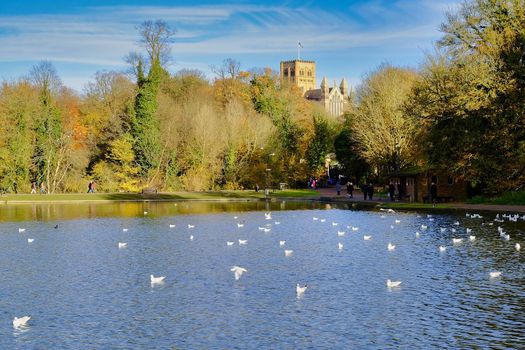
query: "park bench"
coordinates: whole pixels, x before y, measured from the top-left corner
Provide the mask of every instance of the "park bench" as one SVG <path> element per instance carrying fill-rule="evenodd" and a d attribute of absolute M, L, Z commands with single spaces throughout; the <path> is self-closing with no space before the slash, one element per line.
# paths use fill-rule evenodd
<path fill-rule="evenodd" d="M 142 189 L 142 194 L 157 194 L 157 189 L 155 188 L 146 188 Z"/>

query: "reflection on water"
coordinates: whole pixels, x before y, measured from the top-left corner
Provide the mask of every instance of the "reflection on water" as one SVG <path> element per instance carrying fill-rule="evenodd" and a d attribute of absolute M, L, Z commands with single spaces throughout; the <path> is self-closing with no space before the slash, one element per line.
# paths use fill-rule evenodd
<path fill-rule="evenodd" d="M 49 221 L 58 219 L 63 220 L 86 218 L 109 217 L 132 217 L 143 216 L 146 210 L 151 217 L 157 217 L 169 215 L 217 213 L 226 212 L 236 212 L 268 210 L 288 210 L 329 208 L 330 204 L 321 204 L 315 201 L 276 201 L 272 202 L 258 201 L 223 202 L 217 201 L 190 201 L 168 202 L 154 202 L 125 202 L 103 203 L 86 202 L 70 203 L 32 203 L 0 205 L 0 222 L 11 221 L 25 221 L 36 220 Z"/>
<path fill-rule="evenodd" d="M 382 212 L 358 211 L 311 202 L 266 203 L 262 202 L 227 203 L 203 202 L 153 203 L 20 205 L 0 206 L 0 349 L 392 349 L 525 348 L 525 277 L 523 253 L 513 249 L 516 242 L 524 242 L 525 221 L 498 224 L 512 237 L 508 243 L 500 238 L 496 226 L 481 225 L 481 221 L 452 213 L 436 214 L 433 221 L 417 213 L 386 214 Z M 13 316 L 30 315 L 29 328 L 15 332 L 11 324 Z M 236 282 L 230 268 L 236 264 L 249 270 Z M 151 286 L 149 275 L 166 276 L 164 284 Z M 400 288 L 386 288 L 386 279 L 403 281 Z M 298 299 L 296 293 L 296 284 L 308 285 L 307 291 Z M 248 240 L 248 245 L 227 246 L 226 241 Z M 489 279 L 490 271 L 502 271 L 501 278 Z M 470 227 L 477 240 L 470 243 L 466 229 Z M 461 244 L 452 246 L 452 238 L 465 238 Z M 270 208 L 273 220 L 266 220 L 264 214 Z M 293 249 L 293 256 L 286 257 L 283 249 Z M 389 241 L 396 245 L 395 251 L 387 251 Z M 119 249 L 118 242 L 127 242 L 127 248 Z M 26 242 L 29 237 L 36 239 L 31 245 Z M 287 240 L 284 247 L 279 246 L 279 240 Z M 266 234 L 259 227 L 272 228 Z M 344 243 L 344 249 L 338 250 L 338 243 Z M 354 232 L 346 226 L 360 227 Z M 448 248 L 439 253 L 440 244 Z M 27 229 L 19 234 L 18 227 Z"/>

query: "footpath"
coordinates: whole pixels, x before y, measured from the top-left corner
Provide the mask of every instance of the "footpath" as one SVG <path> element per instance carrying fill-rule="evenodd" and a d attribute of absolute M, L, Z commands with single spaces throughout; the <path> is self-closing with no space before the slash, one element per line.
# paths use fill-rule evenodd
<path fill-rule="evenodd" d="M 353 198 L 349 198 L 347 194 L 346 189 L 342 190 L 340 195 L 338 196 L 334 188 L 321 188 L 317 190 L 320 200 L 328 200 L 336 202 L 353 203 L 357 203 L 380 206 L 385 205 L 395 208 L 397 205 L 401 209 L 411 209 L 410 202 L 390 202 L 389 198 L 382 197 L 378 197 L 371 200 L 365 200 L 361 191 L 354 191 Z M 439 206 L 438 209 L 456 209 L 478 211 L 492 211 L 514 213 L 525 213 L 525 205 L 502 205 L 480 204 L 470 204 L 459 202 L 451 202 Z M 413 209 L 432 209 L 432 204 L 414 203 Z"/>

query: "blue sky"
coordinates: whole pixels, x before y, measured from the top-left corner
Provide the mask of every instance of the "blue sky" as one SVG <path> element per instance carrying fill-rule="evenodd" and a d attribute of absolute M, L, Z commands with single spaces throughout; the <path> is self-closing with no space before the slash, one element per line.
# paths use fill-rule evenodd
<path fill-rule="evenodd" d="M 229 56 L 240 61 L 243 69 L 255 67 L 270 67 L 278 71 L 280 61 L 296 58 L 298 40 L 304 45 L 300 58 L 317 61 L 318 85 L 323 75 L 331 81 L 345 77 L 353 85 L 358 84 L 362 76 L 384 62 L 405 66 L 416 66 L 423 61 L 425 52 L 431 52 L 434 42 L 440 37 L 439 26 L 444 19 L 444 11 L 456 9 L 461 0 L 422 0 L 310 1 L 229 1 L 105 0 L 81 1 L 69 0 L 21 0 L 17 1 L 0 1 L 0 80 L 10 80 L 25 75 L 34 64 L 42 60 L 49 60 L 54 64 L 64 83 L 80 92 L 98 70 L 125 70 L 127 66 L 123 59 L 130 51 L 138 50 L 138 38 L 135 28 L 143 21 L 149 19 L 164 19 L 177 31 L 172 49 L 173 63 L 169 69 L 174 72 L 183 68 L 200 69 L 212 79 L 211 65 L 218 65 Z"/>

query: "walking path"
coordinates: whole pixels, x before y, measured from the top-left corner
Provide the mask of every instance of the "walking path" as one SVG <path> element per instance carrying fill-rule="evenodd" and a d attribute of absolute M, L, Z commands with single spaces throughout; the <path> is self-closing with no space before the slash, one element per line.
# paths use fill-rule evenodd
<path fill-rule="evenodd" d="M 492 211 L 516 213 L 525 213 L 525 205 L 502 205 L 480 204 L 470 204 L 458 202 L 452 202 L 450 203 L 446 203 L 446 208 L 459 209 L 478 211 Z M 365 201 L 361 191 L 354 191 L 354 195 L 353 198 L 349 198 L 345 190 L 341 191 L 341 195 L 337 196 L 336 190 L 333 188 L 321 188 L 317 190 L 320 198 L 330 198 L 330 200 L 345 202 L 359 202 L 364 203 Z M 366 199 L 366 203 L 381 205 L 380 204 L 391 204 L 388 198 L 375 198 L 371 201 Z M 418 205 L 413 208 L 432 208 L 431 204 L 415 203 Z M 399 204 L 404 208 L 403 204 L 410 204 L 410 202 L 394 202 L 393 204 Z"/>

